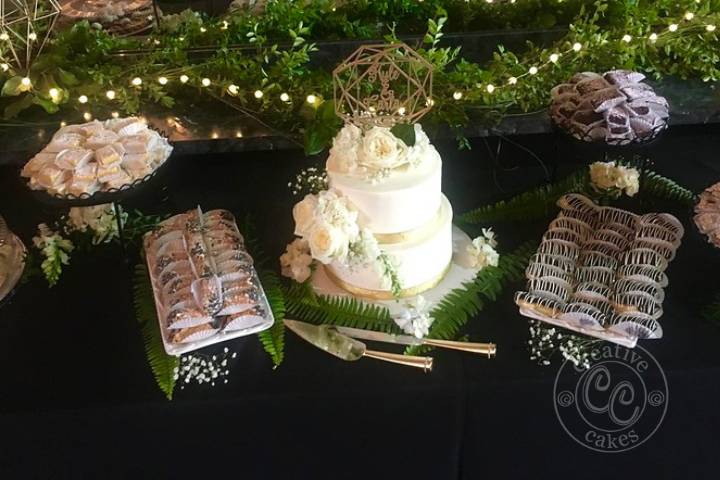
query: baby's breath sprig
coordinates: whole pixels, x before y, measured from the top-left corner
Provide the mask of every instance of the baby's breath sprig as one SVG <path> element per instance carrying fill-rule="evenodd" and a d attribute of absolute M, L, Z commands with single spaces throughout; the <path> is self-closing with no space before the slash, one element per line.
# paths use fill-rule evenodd
<path fill-rule="evenodd" d="M 221 354 L 213 355 L 207 355 L 196 353 L 191 353 L 184 355 L 180 358 L 180 363 L 174 372 L 175 379 L 181 381 L 181 389 L 184 389 L 185 385 L 195 382 L 199 385 L 206 384 L 213 386 L 222 380 L 224 384 L 228 383 L 228 376 L 230 372 L 229 365 L 229 359 L 235 359 L 238 353 L 230 352 L 226 346 Z"/>
<path fill-rule="evenodd" d="M 288 186 L 291 190 L 292 194 L 296 196 L 304 196 L 308 194 L 316 194 L 328 188 L 328 181 L 326 172 L 316 167 L 309 167 L 302 170 L 295 176 L 295 180 L 288 182 Z"/>
<path fill-rule="evenodd" d="M 591 354 L 593 349 L 601 340 L 573 334 L 563 329 L 554 327 L 535 320 L 529 320 L 530 338 L 527 343 L 530 351 L 530 359 L 544 366 L 550 365 L 552 357 L 558 352 L 562 355 L 564 359 L 570 361 L 576 366 L 586 368 L 590 367 Z"/>

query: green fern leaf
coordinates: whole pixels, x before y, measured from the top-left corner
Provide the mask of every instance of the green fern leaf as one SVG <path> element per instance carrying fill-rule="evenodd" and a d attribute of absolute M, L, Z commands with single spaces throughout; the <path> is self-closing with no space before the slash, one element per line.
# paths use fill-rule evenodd
<path fill-rule="evenodd" d="M 556 183 L 540 186 L 516 196 L 506 201 L 500 201 L 494 204 L 483 206 L 458 216 L 458 222 L 469 224 L 491 223 L 501 221 L 517 221 L 548 218 L 556 209 L 556 203 L 559 197 L 567 193 L 574 192 L 582 193 L 588 189 L 589 177 L 587 169 L 583 169 Z"/>
<path fill-rule="evenodd" d="M 175 372 L 179 365 L 179 358 L 167 354 L 164 349 L 156 313 L 154 299 L 147 268 L 144 263 L 136 264 L 133 285 L 133 296 L 136 318 L 141 327 L 141 332 L 146 355 L 157 384 L 164 393 L 168 400 L 172 400 L 175 384 Z"/>
<path fill-rule="evenodd" d="M 681 186 L 676 182 L 653 171 L 646 171 L 643 177 L 643 181 L 642 192 L 651 195 L 656 198 L 676 202 L 688 207 L 692 207 L 696 202 L 696 195 L 690 190 Z"/>
<path fill-rule="evenodd" d="M 522 245 L 510 254 L 501 255 L 498 267 L 489 266 L 482 269 L 473 281 L 467 282 L 461 287 L 453 290 L 432 310 L 431 315 L 434 320 L 429 332 L 428 338 L 447 339 L 455 339 L 468 320 L 478 314 L 484 307 L 485 303 L 494 301 L 502 291 L 507 284 L 517 281 L 523 277 L 525 268 L 530 257 L 535 250 L 535 246 L 531 241 Z M 415 355 L 422 354 L 432 348 L 424 346 L 414 346 L 406 348 L 406 354 Z"/>

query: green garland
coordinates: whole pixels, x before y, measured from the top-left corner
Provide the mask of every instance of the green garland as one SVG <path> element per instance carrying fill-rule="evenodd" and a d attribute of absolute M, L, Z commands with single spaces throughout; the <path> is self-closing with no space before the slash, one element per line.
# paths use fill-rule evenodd
<path fill-rule="evenodd" d="M 458 1 L 349 2 L 336 8 L 331 0 L 306 3 L 282 0 L 269 3 L 263 16 L 240 13 L 213 20 L 189 12 L 174 19 L 145 41 L 113 37 L 82 22 L 59 34 L 36 61 L 29 75 L 34 87 L 28 91 L 19 80 L 26 72 L 6 72 L 0 104 L 9 118 L 36 104 L 51 113 L 68 108 L 105 117 L 112 111 L 136 114 L 148 101 L 170 109 L 196 101 L 199 94 L 229 102 L 240 111 L 287 135 L 319 136 L 311 143 L 313 152 L 329 141 L 339 122 L 317 108 L 333 95 L 329 67 L 309 64 L 318 48 L 308 40 L 314 38 L 364 38 L 380 36 L 384 31 L 386 41 L 394 41 L 401 32 L 428 31 L 417 51 L 435 67 L 434 108 L 424 121 L 429 126 L 451 126 L 463 142 L 462 129 L 471 124 L 493 124 L 509 112 L 526 112 L 546 108 L 550 88 L 578 71 L 623 68 L 645 71 L 654 76 L 668 75 L 714 81 L 720 78 L 720 59 L 716 52 L 718 34 L 705 28 L 720 23 L 720 0 L 698 3 L 688 0 L 574 2 L 563 17 L 570 29 L 563 38 L 544 48 L 530 44 L 524 53 L 509 52 L 500 45 L 492 60 L 483 65 L 461 58 L 459 49 L 442 48 L 443 27 L 450 25 L 460 30 L 489 15 L 511 15 L 520 5 L 488 7 L 479 1 L 465 7 Z M 207 55 L 191 54 L 187 48 L 209 46 Z M 551 2 L 534 2 L 539 18 Z M 566 52 L 556 64 L 549 60 L 551 53 Z M 311 93 L 319 100 L 312 106 L 303 100 Z M 522 78 L 517 84 L 502 88 L 511 77 Z M 541 66 L 536 75 L 526 75 L 530 66 Z M 652 31 L 661 33 L 655 42 L 647 39 Z M 88 97 L 88 104 L 77 103 L 81 94 Z M 670 23 L 680 24 L 675 32 L 667 30 Z M 134 86 L 129 82 L 137 76 L 143 84 Z M 692 20 L 682 20 L 686 12 L 693 12 Z M 113 101 L 106 97 L 107 90 L 115 92 Z M 576 42 L 583 46 L 579 52 L 571 48 Z M 496 88 L 491 94 L 485 86 L 492 83 Z M 208 87 L 201 85 L 205 77 L 212 82 Z M 281 101 L 282 92 L 288 94 L 290 101 Z M 157 81 L 161 76 L 169 79 L 165 85 Z M 235 95 L 228 92 L 229 85 L 235 85 Z M 123 49 L 124 57 L 110 56 Z M 519 25 L 513 21 L 499 20 L 511 26 Z M 57 89 L 53 98 L 49 94 L 51 87 Z M 453 95 L 458 92 L 463 94 L 460 101 Z M 621 40 L 628 34 L 630 42 Z"/>

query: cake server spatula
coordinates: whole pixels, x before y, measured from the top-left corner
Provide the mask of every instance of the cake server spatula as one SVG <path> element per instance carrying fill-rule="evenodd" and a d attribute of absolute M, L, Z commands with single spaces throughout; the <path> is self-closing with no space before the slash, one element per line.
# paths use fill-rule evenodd
<path fill-rule="evenodd" d="M 300 321 L 285 319 L 284 324 L 299 336 L 311 344 L 337 357 L 347 361 L 355 361 L 367 357 L 398 364 L 420 368 L 427 372 L 432 370 L 433 361 L 432 357 L 413 356 L 368 350 L 365 344 L 341 333 L 327 325 L 318 326 Z"/>

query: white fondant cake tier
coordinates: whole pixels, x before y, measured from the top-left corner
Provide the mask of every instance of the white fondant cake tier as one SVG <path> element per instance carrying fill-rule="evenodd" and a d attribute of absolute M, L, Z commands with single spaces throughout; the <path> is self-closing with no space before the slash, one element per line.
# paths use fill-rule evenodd
<path fill-rule="evenodd" d="M 440 208 L 435 210 L 430 221 L 436 227 L 428 228 L 423 224 L 417 231 L 417 236 L 409 231 L 404 240 L 396 243 L 380 243 L 380 247 L 394 262 L 402 288 L 405 292 L 405 296 L 416 295 L 422 290 L 431 288 L 441 280 L 452 258 L 452 207 L 444 195 L 440 194 Z M 390 296 L 390 281 L 382 274 L 382 267 L 376 262 L 366 266 L 344 266 L 334 262 L 326 266 L 331 277 L 335 278 L 342 287 L 363 296 L 363 291 L 385 293 Z"/>
<path fill-rule="evenodd" d="M 346 174 L 328 171 L 329 185 L 342 193 L 359 213 L 358 223 L 362 227 L 368 228 L 372 233 L 397 233 L 415 229 L 431 220 L 436 215 L 441 204 L 441 179 L 442 161 L 437 151 L 432 146 L 426 150 L 427 155 L 418 166 L 393 172 L 387 177 L 375 182 L 356 174 Z"/>

